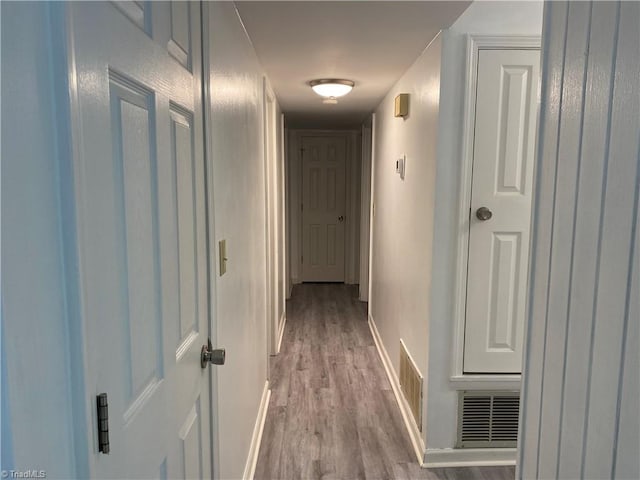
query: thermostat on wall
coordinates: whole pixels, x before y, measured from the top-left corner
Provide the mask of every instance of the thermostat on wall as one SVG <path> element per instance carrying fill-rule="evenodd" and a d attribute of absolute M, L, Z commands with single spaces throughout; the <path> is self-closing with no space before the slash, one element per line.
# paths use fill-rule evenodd
<path fill-rule="evenodd" d="M 396 96 L 395 99 L 395 109 L 394 113 L 395 117 L 404 117 L 408 115 L 409 101 L 409 94 L 404 93 Z"/>

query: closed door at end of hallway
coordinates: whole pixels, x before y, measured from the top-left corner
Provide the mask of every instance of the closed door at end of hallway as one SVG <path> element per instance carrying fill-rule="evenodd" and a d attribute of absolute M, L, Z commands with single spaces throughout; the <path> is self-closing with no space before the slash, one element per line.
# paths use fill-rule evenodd
<path fill-rule="evenodd" d="M 345 179 L 346 165 L 346 141 L 344 137 L 330 137 L 302 137 L 302 196 L 303 200 L 302 209 L 302 271 L 303 281 L 343 282 L 345 278 L 345 225 L 346 183 Z"/>

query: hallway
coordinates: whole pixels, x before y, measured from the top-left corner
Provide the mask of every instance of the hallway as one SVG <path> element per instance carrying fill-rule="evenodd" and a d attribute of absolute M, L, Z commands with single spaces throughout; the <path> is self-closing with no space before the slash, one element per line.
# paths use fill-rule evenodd
<path fill-rule="evenodd" d="M 256 479 L 432 479 L 507 479 L 515 476 L 513 467 L 422 469 L 417 463 L 392 390 L 379 357 L 367 323 L 366 304 L 357 300 L 357 286 L 337 284 L 301 284 L 295 286 L 288 306 L 287 323 L 280 354 L 271 359 L 271 385 L 272 393 L 255 474 Z"/>

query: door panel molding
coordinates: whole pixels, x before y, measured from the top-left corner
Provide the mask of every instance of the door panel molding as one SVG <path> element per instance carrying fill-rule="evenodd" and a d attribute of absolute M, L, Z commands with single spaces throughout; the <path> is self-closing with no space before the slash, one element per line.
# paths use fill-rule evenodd
<path fill-rule="evenodd" d="M 467 269 L 468 261 L 471 191 L 473 165 L 475 109 L 478 61 L 479 51 L 494 49 L 505 50 L 509 49 L 526 50 L 540 50 L 541 40 L 539 36 L 523 36 L 517 35 L 501 36 L 467 35 L 467 46 L 464 100 L 464 122 L 462 132 L 462 151 L 458 219 L 457 249 L 454 294 L 454 329 L 452 350 L 453 355 L 450 381 L 458 385 L 466 377 L 463 372 L 465 325 L 467 286 Z M 486 375 L 500 381 L 504 375 Z M 510 378 L 515 382 L 515 376 L 511 373 Z M 478 376 L 470 375 L 470 380 Z"/>

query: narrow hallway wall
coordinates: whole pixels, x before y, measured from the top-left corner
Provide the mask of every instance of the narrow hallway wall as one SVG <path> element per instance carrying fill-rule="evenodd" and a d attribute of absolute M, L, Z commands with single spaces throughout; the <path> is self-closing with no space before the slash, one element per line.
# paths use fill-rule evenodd
<path fill-rule="evenodd" d="M 399 370 L 400 339 L 404 341 L 426 382 L 428 351 L 428 329 L 430 298 L 434 200 L 439 104 L 441 38 L 437 37 L 390 91 L 375 112 L 375 127 L 373 196 L 371 286 L 369 313 L 379 332 L 396 374 Z M 409 93 L 409 115 L 405 118 L 394 118 L 394 98 L 401 93 Z M 406 168 L 404 181 L 395 171 L 396 159 L 406 155 Z"/>
<path fill-rule="evenodd" d="M 267 374 L 266 287 L 265 200 L 263 124 L 263 72 L 232 2 L 212 2 L 208 4 L 209 58 L 209 83 L 211 94 L 209 134 L 211 138 L 209 157 L 213 181 L 215 237 L 210 239 L 212 252 L 218 257 L 218 240 L 226 239 L 228 261 L 226 274 L 220 277 L 216 266 L 213 272 L 215 287 L 215 313 L 217 321 L 217 346 L 227 348 L 226 365 L 217 368 L 218 433 L 219 471 L 220 478 L 242 478 Z"/>

